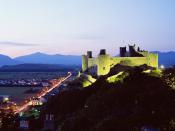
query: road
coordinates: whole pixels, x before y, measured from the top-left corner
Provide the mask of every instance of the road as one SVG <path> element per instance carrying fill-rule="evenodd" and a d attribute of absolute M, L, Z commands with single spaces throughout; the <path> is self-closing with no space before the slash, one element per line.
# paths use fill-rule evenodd
<path fill-rule="evenodd" d="M 37 99 L 38 97 L 38 99 L 44 96 L 55 88 L 61 85 L 61 83 L 62 83 L 68 79 L 70 76 L 71 78 L 72 73 L 71 75 L 71 71 L 70 73 L 69 71 L 67 76 L 56 83 L 51 87 L 47 90 L 44 91 L 36 96 Z M 32 100 L 29 101 L 16 109 L 16 111 L 14 113 L 16 114 L 21 112 L 27 109 L 31 104 Z"/>

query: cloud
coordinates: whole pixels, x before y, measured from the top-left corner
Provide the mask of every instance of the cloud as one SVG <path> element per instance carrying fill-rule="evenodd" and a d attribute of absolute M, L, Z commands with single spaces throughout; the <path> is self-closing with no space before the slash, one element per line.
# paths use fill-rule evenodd
<path fill-rule="evenodd" d="M 15 46 L 37 46 L 39 44 L 26 43 L 10 42 L 6 41 L 4 42 L 0 42 L 0 45 L 4 45 Z"/>

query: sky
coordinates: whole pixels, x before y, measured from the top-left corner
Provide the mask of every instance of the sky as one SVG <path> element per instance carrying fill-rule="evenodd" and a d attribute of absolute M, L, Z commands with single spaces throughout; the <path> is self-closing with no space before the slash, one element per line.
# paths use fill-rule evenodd
<path fill-rule="evenodd" d="M 135 44 L 146 50 L 153 51 L 175 51 L 175 0 L 0 0 L 0 54 L 8 55 L 12 57 L 29 54 L 36 52 L 42 52 L 50 54 L 80 55 L 86 53 L 87 49 L 93 51 L 94 55 L 98 54 L 100 49 L 106 49 L 109 54 L 114 55 L 118 54 L 120 46 L 126 46 L 129 44 Z"/>

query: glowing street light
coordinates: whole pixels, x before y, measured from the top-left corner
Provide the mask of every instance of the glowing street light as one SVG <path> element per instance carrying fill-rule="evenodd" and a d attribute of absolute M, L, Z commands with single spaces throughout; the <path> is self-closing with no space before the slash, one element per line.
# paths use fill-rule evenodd
<path fill-rule="evenodd" d="M 163 69 L 161 70 L 165 69 L 164 65 L 160 65 L 160 69 Z"/>

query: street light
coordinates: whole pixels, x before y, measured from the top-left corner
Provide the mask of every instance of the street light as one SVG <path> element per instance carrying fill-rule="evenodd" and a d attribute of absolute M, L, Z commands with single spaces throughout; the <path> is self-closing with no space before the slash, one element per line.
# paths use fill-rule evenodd
<path fill-rule="evenodd" d="M 160 65 L 160 69 L 162 70 L 165 69 L 164 65 Z"/>

